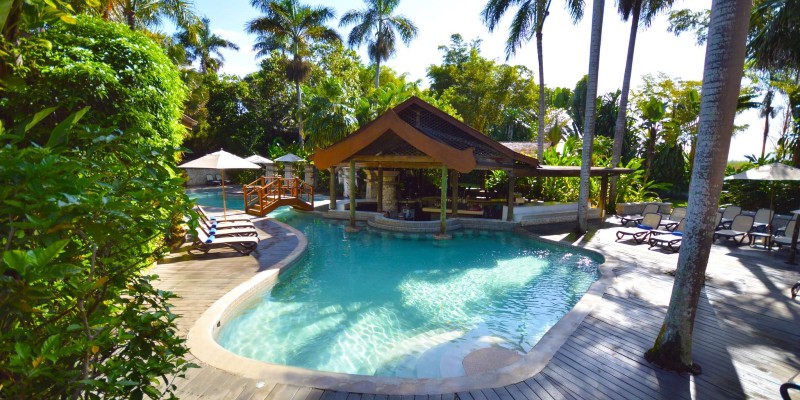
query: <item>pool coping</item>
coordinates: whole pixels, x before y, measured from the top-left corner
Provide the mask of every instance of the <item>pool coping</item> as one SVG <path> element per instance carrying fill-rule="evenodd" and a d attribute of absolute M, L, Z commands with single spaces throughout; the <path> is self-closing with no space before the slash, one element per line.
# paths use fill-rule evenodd
<path fill-rule="evenodd" d="M 440 394 L 498 387 L 516 383 L 533 376 L 542 370 L 588 315 L 598 304 L 615 277 L 613 270 L 618 266 L 618 261 L 586 247 L 566 244 L 546 239 L 522 229 L 514 229 L 515 233 L 530 238 L 563 247 L 576 247 L 599 256 L 603 261 L 598 267 L 600 278 L 591 284 L 587 291 L 569 312 L 550 328 L 534 347 L 517 362 L 495 370 L 467 376 L 433 379 L 380 377 L 310 370 L 302 368 L 268 363 L 240 356 L 228 351 L 216 342 L 215 333 L 236 312 L 277 281 L 278 276 L 295 265 L 306 253 L 309 240 L 298 230 L 281 222 L 271 220 L 298 238 L 298 245 L 282 260 L 266 268 L 221 297 L 199 317 L 188 334 L 187 345 L 197 359 L 209 365 L 241 376 L 266 382 L 277 381 L 289 384 L 325 389 L 363 393 L 406 395 L 415 394 Z"/>

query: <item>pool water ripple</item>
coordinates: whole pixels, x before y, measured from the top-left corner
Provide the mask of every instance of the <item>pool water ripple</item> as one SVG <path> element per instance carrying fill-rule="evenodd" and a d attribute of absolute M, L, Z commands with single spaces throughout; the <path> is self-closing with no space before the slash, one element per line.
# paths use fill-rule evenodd
<path fill-rule="evenodd" d="M 282 210 L 272 215 L 300 229 L 308 237 L 309 247 L 306 256 L 282 276 L 273 288 L 221 328 L 216 340 L 225 348 L 243 356 L 268 362 L 317 370 L 355 374 L 418 378 L 436 378 L 464 373 L 460 363 L 468 353 L 482 347 L 499 346 L 522 353 L 528 352 L 552 325 L 567 313 L 599 276 L 597 262 L 587 253 L 527 239 L 511 233 L 466 233 L 448 241 L 437 241 L 424 237 L 399 239 L 369 230 L 353 234 L 344 233 L 344 224 Z"/>

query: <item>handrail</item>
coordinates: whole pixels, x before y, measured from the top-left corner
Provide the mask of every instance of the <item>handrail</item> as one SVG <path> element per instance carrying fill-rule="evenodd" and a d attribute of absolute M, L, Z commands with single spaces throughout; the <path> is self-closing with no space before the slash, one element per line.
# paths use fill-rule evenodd
<path fill-rule="evenodd" d="M 300 201 L 313 204 L 314 198 L 314 186 L 305 182 L 298 177 L 288 178 L 276 177 L 264 177 L 262 176 L 249 184 L 243 186 L 245 209 L 247 211 L 253 210 L 257 202 L 259 209 L 257 214 L 262 215 L 272 205 L 282 201 L 285 198 L 293 198 Z"/>

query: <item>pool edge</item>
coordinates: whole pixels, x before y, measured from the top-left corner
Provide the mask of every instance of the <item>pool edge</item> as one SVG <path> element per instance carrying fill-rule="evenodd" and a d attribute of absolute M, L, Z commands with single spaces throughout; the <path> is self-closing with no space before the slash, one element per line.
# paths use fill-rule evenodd
<path fill-rule="evenodd" d="M 223 348 L 215 341 L 215 332 L 230 316 L 257 293 L 274 284 L 281 273 L 290 268 L 305 254 L 308 244 L 307 238 L 298 230 L 281 222 L 271 220 L 299 238 L 298 245 L 285 258 L 252 277 L 221 297 L 199 317 L 188 334 L 187 345 L 197 359 L 209 365 L 247 378 L 270 382 L 278 382 L 315 388 L 363 393 L 408 395 L 413 394 L 441 394 L 504 386 L 522 381 L 535 375 L 541 371 L 599 302 L 615 277 L 613 270 L 619 262 L 613 257 L 605 256 L 598 251 L 581 245 L 569 245 L 542 238 L 523 229 L 515 229 L 516 234 L 565 247 L 577 248 L 596 254 L 604 260 L 597 266 L 601 277 L 591 284 L 588 290 L 574 306 L 552 326 L 530 351 L 517 362 L 493 371 L 466 376 L 436 379 L 413 379 L 369 376 L 310 370 L 301 368 L 267 363 L 237 355 Z"/>

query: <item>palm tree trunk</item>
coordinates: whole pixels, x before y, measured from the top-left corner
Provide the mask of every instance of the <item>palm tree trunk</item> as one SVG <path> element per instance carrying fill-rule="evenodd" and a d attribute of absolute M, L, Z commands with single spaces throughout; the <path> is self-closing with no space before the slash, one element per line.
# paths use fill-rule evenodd
<path fill-rule="evenodd" d="M 620 97 L 614 135 L 614 139 L 612 157 L 612 167 L 618 167 L 620 162 L 627 122 L 627 108 L 635 46 L 638 29 L 638 25 L 641 9 L 641 1 L 636 1 L 632 14 L 627 55 L 622 87 Z M 609 199 L 611 199 L 612 204 L 616 203 L 617 191 L 617 184 L 618 176 L 614 175 L 611 180 Z"/>
<path fill-rule="evenodd" d="M 379 88 L 380 80 L 380 57 L 378 57 L 376 61 L 376 65 L 375 84 L 375 88 L 377 89 Z"/>
<path fill-rule="evenodd" d="M 295 81 L 296 92 L 297 108 L 296 112 L 299 140 L 301 147 L 304 146 L 303 121 L 301 112 L 302 106 L 302 93 L 300 87 L 300 81 Z"/>
<path fill-rule="evenodd" d="M 657 129 L 654 127 L 650 127 L 648 130 L 648 137 L 645 148 L 645 169 L 643 181 L 647 181 L 651 175 L 652 167 L 655 156 L 655 147 L 657 139 Z"/>
<path fill-rule="evenodd" d="M 584 131 L 582 151 L 582 158 L 580 176 L 580 182 L 576 232 L 582 234 L 586 232 L 588 227 L 588 217 L 590 182 L 590 169 L 592 165 L 592 151 L 596 117 L 595 113 L 596 105 L 599 64 L 604 5 L 605 0 L 594 0 L 593 4 L 590 54 L 584 122 Z"/>
<path fill-rule="evenodd" d="M 770 115 L 768 111 L 765 117 L 765 124 L 764 128 L 762 145 L 761 154 L 761 159 L 764 159 L 765 155 L 765 151 L 766 143 L 768 139 L 769 131 L 769 121 Z"/>
<path fill-rule="evenodd" d="M 542 32 L 537 30 L 536 35 L 537 54 L 539 73 L 539 114 L 538 123 L 537 152 L 537 159 L 541 161 L 543 159 L 544 137 L 545 111 L 545 91 L 543 61 L 542 36 Z"/>
<path fill-rule="evenodd" d="M 692 331 L 709 256 L 715 220 L 733 128 L 736 107 L 742 75 L 751 4 L 751 0 L 715 0 L 712 4 L 703 80 L 695 168 L 692 174 L 686 222 L 670 303 L 660 332 L 653 346 L 645 355 L 648 360 L 670 370 L 699 372 L 699 366 L 692 363 Z"/>

